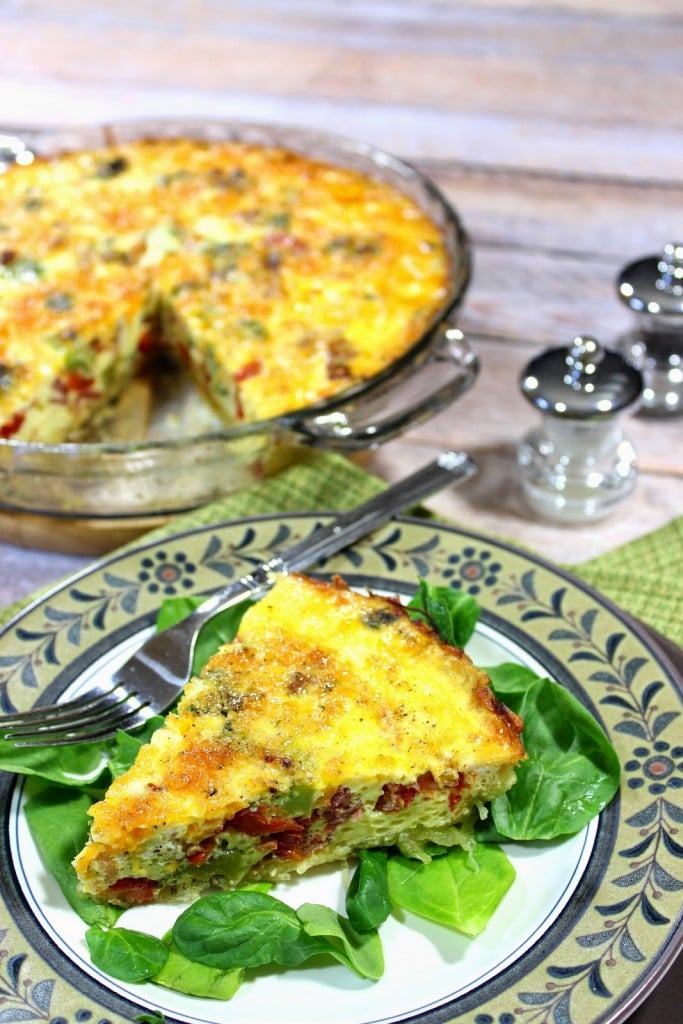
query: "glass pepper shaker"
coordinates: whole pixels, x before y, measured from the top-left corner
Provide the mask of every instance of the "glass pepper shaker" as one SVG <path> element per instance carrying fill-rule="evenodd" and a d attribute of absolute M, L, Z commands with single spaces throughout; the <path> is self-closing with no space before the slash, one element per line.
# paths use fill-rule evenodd
<path fill-rule="evenodd" d="M 520 380 L 521 392 L 542 415 L 542 422 L 523 439 L 518 449 L 518 464 L 523 491 L 530 506 L 542 516 L 566 524 L 596 520 L 606 515 L 632 491 L 636 477 L 636 453 L 620 427 L 621 414 L 636 406 L 642 391 L 642 375 L 619 353 L 602 347 L 592 336 L 577 336 L 569 346 L 545 350 L 533 359 L 523 371 Z"/>
<path fill-rule="evenodd" d="M 660 256 L 650 256 L 631 263 L 622 270 L 617 279 L 618 296 L 635 313 L 636 326 L 617 340 L 616 347 L 630 363 L 642 372 L 644 383 L 641 410 L 645 415 L 660 416 L 683 413 L 683 243 L 667 243 Z"/>

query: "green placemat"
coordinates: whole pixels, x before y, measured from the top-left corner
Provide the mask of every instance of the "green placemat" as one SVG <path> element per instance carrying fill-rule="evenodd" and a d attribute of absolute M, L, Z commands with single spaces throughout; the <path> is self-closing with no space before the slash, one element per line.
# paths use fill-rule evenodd
<path fill-rule="evenodd" d="M 634 616 L 641 619 L 683 647 L 683 515 L 661 528 L 589 561 L 574 567 L 574 572 Z"/>
<path fill-rule="evenodd" d="M 612 600 L 620 607 L 683 646 L 683 517 L 679 517 L 660 529 L 581 565 L 567 567 Z M 146 535 L 145 539 L 153 539 L 197 526 L 256 515 L 289 511 L 347 509 L 381 491 L 386 484 L 343 456 L 311 451 L 279 474 L 187 514 Z M 21 606 L 0 609 L 0 623 L 7 621 Z"/>

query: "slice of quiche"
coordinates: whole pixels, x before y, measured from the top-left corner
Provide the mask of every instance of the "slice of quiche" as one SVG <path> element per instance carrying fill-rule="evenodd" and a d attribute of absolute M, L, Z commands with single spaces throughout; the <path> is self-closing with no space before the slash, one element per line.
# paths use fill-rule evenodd
<path fill-rule="evenodd" d="M 520 720 L 494 698 L 488 678 L 463 651 L 443 643 L 428 625 L 412 620 L 398 600 L 354 592 L 338 579 L 331 584 L 294 574 L 278 581 L 270 593 L 246 611 L 237 638 L 212 657 L 199 677 L 188 683 L 177 710 L 139 753 L 134 766 L 114 781 L 104 799 L 92 806 L 91 836 L 74 863 L 83 891 L 100 900 L 125 905 L 189 896 L 209 886 L 231 887 L 247 879 L 282 879 L 325 862 L 343 860 L 356 849 L 396 845 L 413 856 L 428 842 L 469 845 L 473 824 L 486 803 L 513 785 L 515 765 L 524 758 Z"/>

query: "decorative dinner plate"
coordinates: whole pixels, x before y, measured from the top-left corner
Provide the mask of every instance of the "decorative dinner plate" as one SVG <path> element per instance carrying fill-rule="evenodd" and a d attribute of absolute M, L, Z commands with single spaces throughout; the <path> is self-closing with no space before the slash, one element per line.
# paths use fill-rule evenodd
<path fill-rule="evenodd" d="M 407 914 L 388 920 L 381 928 L 387 970 L 378 982 L 362 980 L 339 965 L 306 966 L 289 972 L 259 971 L 228 1003 L 184 996 L 151 984 L 129 985 L 107 977 L 90 965 L 81 924 L 40 862 L 22 813 L 25 780 L 0 772 L 3 853 L 0 863 L 0 890 L 6 914 L 0 932 L 0 1021 L 105 1022 L 131 1020 L 141 1013 L 196 1024 L 233 1020 L 243 1024 L 392 1024 L 442 1024 L 454 1020 L 480 1024 L 592 1024 L 621 1021 L 643 1000 L 683 945 L 683 844 L 683 747 L 681 733 L 681 689 L 674 670 L 653 642 L 605 599 L 565 572 L 488 537 L 403 516 L 316 569 L 317 574 L 339 573 L 353 586 L 408 597 L 420 577 L 474 594 L 484 611 L 468 651 L 480 666 L 515 660 L 564 684 L 594 713 L 618 751 L 623 769 L 619 796 L 587 829 L 563 842 L 505 845 L 517 878 L 483 934 L 475 941 Z M 0 634 L 0 684 L 4 708 L 23 708 L 89 687 L 95 673 L 120 664 L 151 629 L 160 602 L 167 596 L 213 591 L 281 548 L 309 534 L 328 515 L 308 513 L 270 516 L 204 527 L 145 544 L 97 563 L 33 603 Z M 348 874 L 339 868 L 316 871 L 275 891 L 294 907 L 311 900 L 341 909 Z M 177 906 L 128 910 L 120 922 L 162 935 L 179 911 Z"/>

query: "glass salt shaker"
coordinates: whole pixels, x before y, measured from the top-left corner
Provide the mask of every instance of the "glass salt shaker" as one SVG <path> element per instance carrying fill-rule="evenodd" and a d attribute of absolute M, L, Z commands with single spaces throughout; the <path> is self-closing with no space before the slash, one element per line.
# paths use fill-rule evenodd
<path fill-rule="evenodd" d="M 683 413 L 683 243 L 667 243 L 660 256 L 650 256 L 631 263 L 622 270 L 617 279 L 618 296 L 635 313 L 636 326 L 617 340 L 616 347 L 630 363 L 642 372 L 644 383 L 641 408 L 641 413 L 657 416 Z"/>
<path fill-rule="evenodd" d="M 533 359 L 523 371 L 520 380 L 521 392 L 542 415 L 542 422 L 525 437 L 518 449 L 518 465 L 524 494 L 531 507 L 542 516 L 565 524 L 580 523 L 604 517 L 632 491 L 636 478 L 636 453 L 623 433 L 620 422 L 623 413 L 637 405 L 642 391 L 642 375 L 619 353 L 602 347 L 592 336 L 577 336 L 569 346 L 545 350 Z"/>

